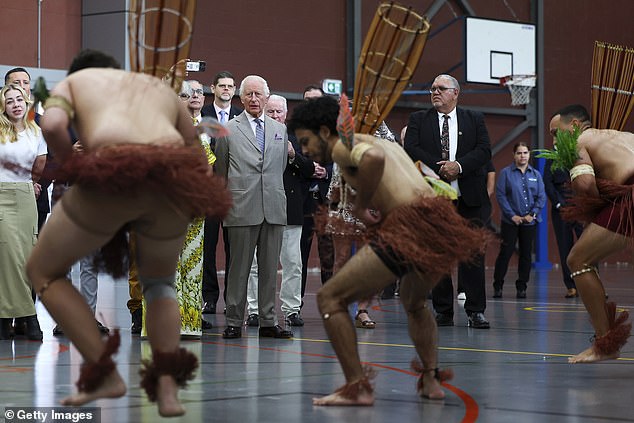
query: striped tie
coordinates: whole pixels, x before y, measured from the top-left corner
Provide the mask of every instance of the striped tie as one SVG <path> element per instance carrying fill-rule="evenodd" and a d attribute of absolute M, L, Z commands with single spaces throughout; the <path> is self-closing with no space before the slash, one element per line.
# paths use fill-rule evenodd
<path fill-rule="evenodd" d="M 257 118 L 255 119 L 256 125 L 256 131 L 255 131 L 257 143 L 262 153 L 263 155 L 264 153 L 265 145 L 265 141 L 264 130 L 262 124 L 263 123 L 261 119 Z"/>

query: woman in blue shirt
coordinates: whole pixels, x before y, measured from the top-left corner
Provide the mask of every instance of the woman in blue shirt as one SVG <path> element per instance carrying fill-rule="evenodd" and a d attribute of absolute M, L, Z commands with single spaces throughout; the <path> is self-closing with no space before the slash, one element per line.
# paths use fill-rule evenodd
<path fill-rule="evenodd" d="M 526 143 L 520 142 L 514 145 L 514 162 L 501 171 L 496 186 L 496 197 L 501 210 L 501 236 L 502 240 L 499 253 L 495 263 L 494 278 L 494 298 L 501 298 L 503 285 L 509 262 L 517 241 L 519 248 L 518 277 L 516 281 L 517 298 L 526 298 L 526 288 L 530 275 L 532 247 L 536 232 L 536 226 L 539 215 L 546 202 L 545 190 L 541 174 L 529 164 L 530 150 Z"/>

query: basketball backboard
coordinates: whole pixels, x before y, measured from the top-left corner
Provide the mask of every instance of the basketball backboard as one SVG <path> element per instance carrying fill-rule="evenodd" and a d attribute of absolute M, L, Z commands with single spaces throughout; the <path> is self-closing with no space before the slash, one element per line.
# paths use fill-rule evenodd
<path fill-rule="evenodd" d="M 465 17 L 465 76 L 466 82 L 474 83 L 499 84 L 499 78 L 509 75 L 534 75 L 536 71 L 536 28 L 534 24 L 469 17 Z"/>

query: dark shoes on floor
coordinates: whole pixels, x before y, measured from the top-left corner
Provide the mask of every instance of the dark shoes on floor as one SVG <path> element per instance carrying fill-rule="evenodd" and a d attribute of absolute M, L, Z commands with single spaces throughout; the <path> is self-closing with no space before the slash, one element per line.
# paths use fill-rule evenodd
<path fill-rule="evenodd" d="M 202 309 L 202 313 L 205 314 L 215 314 L 216 312 L 216 306 L 210 302 L 205 302 Z"/>
<path fill-rule="evenodd" d="M 246 325 L 250 327 L 258 327 L 259 325 L 259 318 L 258 314 L 250 314 L 247 319 L 246 321 Z"/>
<path fill-rule="evenodd" d="M 203 318 L 202 321 L 202 330 L 208 330 L 213 328 L 213 327 L 212 323 L 209 322 Z"/>
<path fill-rule="evenodd" d="M 222 337 L 225 339 L 232 339 L 241 338 L 241 329 L 240 327 L 232 326 L 227 326 L 223 333 Z"/>
<path fill-rule="evenodd" d="M 110 332 L 109 328 L 105 326 L 100 322 L 96 320 L 95 319 L 96 325 L 101 334 L 105 335 L 109 333 Z M 64 333 L 60 325 L 58 323 L 53 329 L 53 336 L 64 336 Z"/>
<path fill-rule="evenodd" d="M 480 312 L 473 312 L 468 315 L 468 326 L 477 329 L 489 329 L 490 325 L 489 321 L 485 318 L 484 314 Z"/>
<path fill-rule="evenodd" d="M 516 298 L 521 299 L 525 299 L 526 297 L 526 290 L 524 289 L 525 290 L 518 289 L 516 293 Z"/>
<path fill-rule="evenodd" d="M 494 291 L 493 298 L 502 298 L 503 294 L 503 293 L 502 289 L 498 289 L 494 288 Z"/>
<path fill-rule="evenodd" d="M 291 326 L 295 326 L 299 327 L 304 326 L 304 322 L 303 320 L 298 313 L 293 313 L 289 315 L 288 315 L 285 320 L 286 320 L 287 324 Z"/>
<path fill-rule="evenodd" d="M 142 320 L 143 316 L 141 307 L 131 313 L 131 322 L 132 320 L 131 333 L 134 335 L 140 335 L 142 331 Z"/>
<path fill-rule="evenodd" d="M 0 318 L 0 340 L 7 340 L 11 339 L 12 335 L 12 319 L 10 318 Z"/>
<path fill-rule="evenodd" d="M 285 330 L 279 325 L 277 325 L 270 327 L 260 327 L 259 332 L 259 337 L 267 337 L 283 339 L 288 339 L 293 337 L 293 333 L 291 331 Z"/>
<path fill-rule="evenodd" d="M 438 313 L 435 318 L 438 327 L 439 326 L 454 326 L 453 316 L 452 314 L 444 313 Z"/>

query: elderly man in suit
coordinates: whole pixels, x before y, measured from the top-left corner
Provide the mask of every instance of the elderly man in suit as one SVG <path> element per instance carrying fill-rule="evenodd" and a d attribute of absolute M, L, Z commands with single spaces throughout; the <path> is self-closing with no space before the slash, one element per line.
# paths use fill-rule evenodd
<path fill-rule="evenodd" d="M 214 218 L 207 218 L 205 222 L 203 250 L 203 280 L 202 285 L 203 305 L 202 314 L 215 314 L 220 291 L 218 281 L 216 262 L 216 250 L 218 242 L 220 229 L 220 221 Z M 208 116 L 216 119 L 224 125 L 244 110 L 232 105 L 232 100 L 236 89 L 233 75 L 227 71 L 222 71 L 216 74 L 210 87 L 214 99 L 213 103 L 202 108 L 202 117 Z M 229 244 L 227 232 L 223 229 L 223 236 L 225 256 L 225 286 L 224 297 L 226 302 L 227 277 L 230 257 Z M 211 139 L 211 149 L 215 151 L 215 139 Z"/>
<path fill-rule="evenodd" d="M 223 334 L 223 338 L 239 338 L 244 317 L 248 277 L 252 260 L 257 246 L 258 276 L 259 281 L 258 298 L 260 313 L 259 337 L 292 338 L 292 332 L 284 330 L 278 325 L 275 309 L 275 301 L 277 270 L 284 228 L 287 222 L 286 199 L 283 182 L 283 174 L 287 164 L 288 142 L 286 126 L 267 116 L 264 112 L 270 93 L 267 82 L 261 76 L 249 75 L 241 82 L 239 94 L 246 111 L 227 123 L 230 135 L 217 139 L 215 153 L 217 157 L 216 172 L 227 179 L 227 187 L 231 193 L 234 204 L 224 221 L 224 226 L 228 232 L 230 248 L 230 259 L 226 300 L 226 315 L 227 327 Z"/>
<path fill-rule="evenodd" d="M 487 211 L 490 200 L 487 194 L 487 181 L 486 166 L 491 156 L 489 137 L 482 114 L 457 107 L 460 88 L 458 81 L 450 75 L 440 75 L 435 78 L 430 91 L 433 108 L 426 111 L 419 111 L 411 114 L 408 124 L 404 142 L 404 148 L 414 161 L 421 161 L 431 168 L 458 191 L 457 209 L 460 215 L 481 226 L 488 220 Z M 486 304 L 484 256 L 480 256 L 474 263 L 460 265 L 458 273 L 459 285 L 465 288 L 466 298 L 464 308 L 468 317 L 468 325 L 474 328 L 487 329 L 491 326 L 484 315 Z M 433 307 L 437 313 L 436 319 L 438 326 L 453 326 L 453 288 L 450 274 L 432 290 Z"/>

